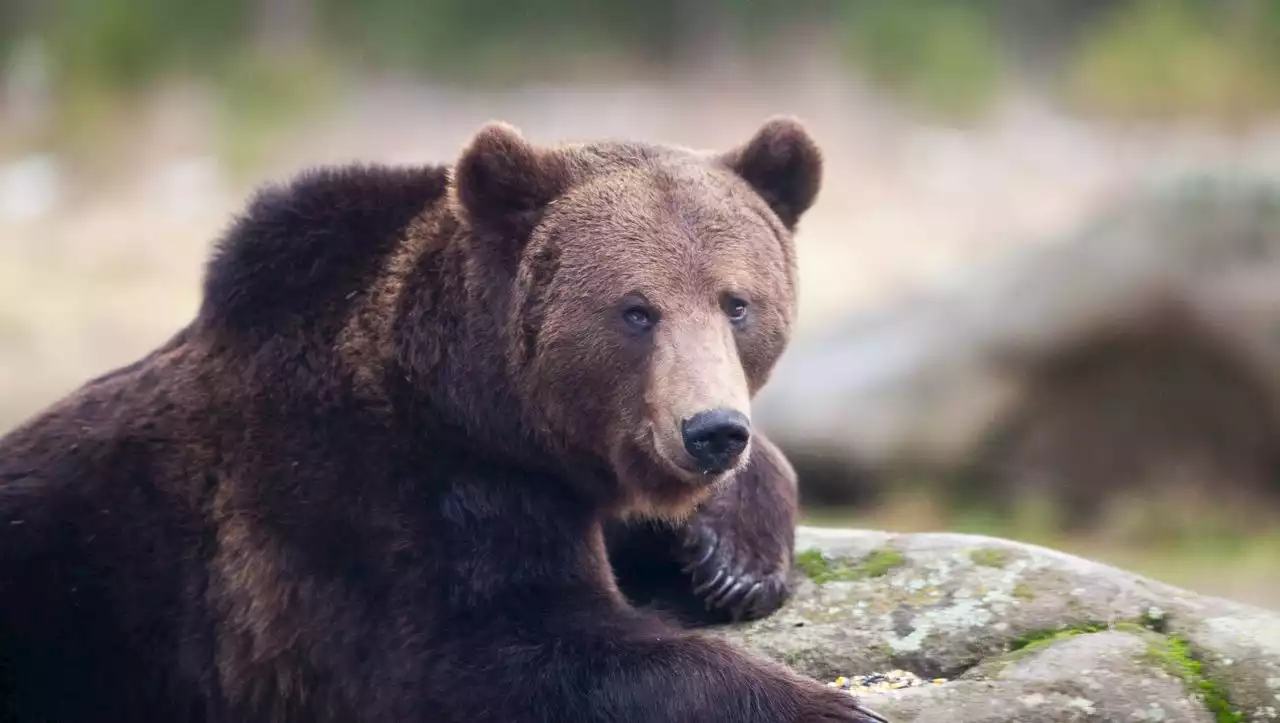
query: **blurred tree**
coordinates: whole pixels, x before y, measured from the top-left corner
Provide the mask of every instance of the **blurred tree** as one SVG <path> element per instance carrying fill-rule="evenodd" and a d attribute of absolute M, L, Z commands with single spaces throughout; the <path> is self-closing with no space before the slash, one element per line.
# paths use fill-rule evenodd
<path fill-rule="evenodd" d="M 1021 72 L 1041 80 L 1052 78 L 1074 50 L 1081 38 L 1088 34 L 1118 3 L 1114 0 L 998 0 L 987 5 L 995 8 L 993 21 L 1011 54 L 1018 58 Z"/>
<path fill-rule="evenodd" d="M 37 20 L 49 42 L 57 80 L 64 85 L 94 84 L 121 91 L 134 90 L 163 74 L 183 70 L 204 71 L 226 54 L 245 36 L 248 0 L 189 0 L 180 3 L 167 0 L 52 0 L 38 7 Z"/>
<path fill-rule="evenodd" d="M 258 0 L 251 22 L 252 32 L 259 52 L 268 55 L 294 55 L 302 53 L 312 44 L 315 20 L 314 0 Z"/>
<path fill-rule="evenodd" d="M 1117 114 L 1195 112 L 1255 113 L 1280 103 L 1276 67 L 1280 65 L 1280 0 L 891 0 L 522 0 L 74 0 L 0 0 L 0 54 L 19 37 L 37 37 L 47 52 L 54 86 L 73 115 L 172 75 L 197 75 L 228 83 L 243 55 L 309 57 L 318 62 L 364 70 L 383 69 L 474 83 L 592 72 L 603 58 L 642 62 L 678 73 L 709 59 L 771 59 L 786 50 L 779 43 L 824 36 L 846 49 L 852 70 L 926 110 L 966 114 L 982 109 L 1013 71 L 1062 86 L 1087 109 Z"/>
<path fill-rule="evenodd" d="M 967 114 L 984 107 L 995 93 L 1001 79 L 1003 61 L 999 39 L 991 22 L 990 3 L 979 0 L 917 0 L 908 4 L 891 0 L 851 0 L 842 4 L 839 19 L 849 48 L 858 67 L 873 79 L 903 94 L 907 99 L 934 111 Z"/>
<path fill-rule="evenodd" d="M 1115 9 L 1101 26 L 1083 42 L 1076 64 L 1071 71 L 1071 92 L 1086 108 L 1112 115 L 1135 117 L 1167 117 L 1188 114 L 1236 121 L 1259 115 L 1273 107 L 1278 98 L 1274 67 L 1277 59 L 1274 48 L 1277 3 L 1272 0 L 1232 0 L 1211 4 L 1188 0 L 1135 0 Z"/>

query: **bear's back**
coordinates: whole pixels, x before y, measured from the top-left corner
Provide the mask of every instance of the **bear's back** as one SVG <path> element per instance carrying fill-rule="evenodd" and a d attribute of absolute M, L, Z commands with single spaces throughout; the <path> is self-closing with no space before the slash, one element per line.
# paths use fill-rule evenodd
<path fill-rule="evenodd" d="M 207 266 L 199 318 L 202 324 L 241 333 L 272 333 L 305 317 L 312 325 L 330 320 L 350 307 L 352 297 L 367 289 L 382 271 L 386 261 L 402 241 L 411 221 L 445 198 L 448 184 L 448 168 L 440 165 L 405 167 L 370 165 L 345 165 L 307 170 L 286 184 L 260 189 L 217 246 Z"/>
<path fill-rule="evenodd" d="M 204 300 L 196 318 L 166 342 L 133 363 L 98 375 L 0 439 L 0 590 L 24 590 L 22 595 L 0 596 L 0 645 L 16 668 L 0 659 L 0 700 L 14 701 L 17 689 L 72 716 L 136 684 L 137 675 L 171 682 L 181 672 L 156 662 L 181 659 L 180 649 L 211 655 L 207 614 L 200 601 L 214 529 L 215 491 L 237 440 L 253 439 L 262 445 L 279 431 L 263 423 L 262 412 L 285 406 L 279 386 L 264 383 L 296 367 L 280 348 L 305 341 L 318 354 L 331 353 L 333 339 L 360 293 L 372 285 L 414 218 L 445 198 L 448 170 L 439 166 L 404 168 L 354 165 L 311 170 L 286 184 L 261 190 L 222 238 L 206 270 Z M 34 681 L 72 685 L 76 693 L 32 687 Z M 110 659 L 76 658 L 81 649 L 110 652 Z M 198 700 L 200 692 L 169 690 L 162 694 Z M 139 700 L 138 716 L 146 718 L 146 702 Z M 21 620 L 28 624 L 13 628 L 4 622 Z M 134 679 L 115 680 L 109 670 Z M 0 705 L 0 719 L 14 712 Z"/>
<path fill-rule="evenodd" d="M 174 483 L 179 489 L 164 490 L 199 500 L 199 480 L 175 480 L 188 467 L 210 468 L 219 442 L 259 409 L 282 403 L 278 369 L 261 369 L 281 344 L 309 343 L 319 355 L 330 353 L 335 337 L 360 294 L 368 289 L 405 235 L 411 220 L 445 197 L 448 170 L 441 166 L 403 168 L 351 165 L 308 170 L 287 184 L 262 189 L 221 239 L 206 269 L 204 297 L 198 316 L 163 344 L 131 363 L 95 377 L 0 438 L 0 517 L 34 492 L 49 499 L 52 485 L 74 497 L 89 494 L 94 486 L 119 483 L 119 495 L 150 482 Z M 34 531 L 34 520 L 16 520 L 12 527 Z"/>
<path fill-rule="evenodd" d="M 131 684 L 127 677 L 149 671 L 159 677 L 149 660 L 172 660 L 188 632 L 157 620 L 181 620 L 190 601 L 183 594 L 194 560 L 189 553 L 207 533 L 207 523 L 195 502 L 202 476 L 181 471 L 194 468 L 199 451 L 189 446 L 190 430 L 181 420 L 198 417 L 202 403 L 172 374 L 185 354 L 185 330 L 159 349 L 134 363 L 98 377 L 0 439 L 0 591 L 0 645 L 8 659 L 0 662 L 0 716 L 22 714 L 26 699 L 71 716 L 112 698 L 114 689 Z M 74 680 L 77 692 L 69 696 L 59 685 Z"/>

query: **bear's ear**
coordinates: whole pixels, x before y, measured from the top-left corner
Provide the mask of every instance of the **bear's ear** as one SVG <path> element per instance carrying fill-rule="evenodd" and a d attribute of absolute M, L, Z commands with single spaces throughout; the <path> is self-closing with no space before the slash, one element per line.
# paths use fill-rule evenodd
<path fill-rule="evenodd" d="M 747 143 L 721 156 L 721 161 L 750 184 L 765 200 L 788 229 L 793 229 L 801 217 L 813 203 L 820 189 L 823 162 L 821 153 L 816 143 L 798 120 L 788 117 L 774 117 L 765 122 Z"/>
<path fill-rule="evenodd" d="M 565 180 L 562 165 L 545 152 L 527 142 L 516 128 L 503 122 L 490 122 L 479 130 L 464 149 L 454 168 L 453 179 L 458 199 L 473 225 L 497 231 L 503 235 L 519 237 L 530 231 L 539 213 L 562 191 Z"/>

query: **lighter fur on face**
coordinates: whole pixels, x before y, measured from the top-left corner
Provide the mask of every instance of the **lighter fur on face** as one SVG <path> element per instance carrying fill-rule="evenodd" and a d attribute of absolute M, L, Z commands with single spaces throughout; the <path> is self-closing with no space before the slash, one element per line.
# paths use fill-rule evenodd
<path fill-rule="evenodd" d="M 572 190 L 550 208 L 524 256 L 529 261 L 555 247 L 556 269 L 540 293 L 538 351 L 533 356 L 533 379 L 555 381 L 539 390 L 542 410 L 572 410 L 549 422 L 569 439 L 598 439 L 628 495 L 624 512 L 670 518 L 686 515 L 716 485 L 728 481 L 750 456 L 749 442 L 728 469 L 705 474 L 687 450 L 681 427 L 697 413 L 730 409 L 750 421 L 750 402 L 786 341 L 794 311 L 794 288 L 789 239 L 767 215 L 763 202 L 739 179 L 693 155 L 675 157 L 593 179 Z M 642 332 L 627 328 L 622 316 L 628 304 L 643 303 L 656 316 L 652 330 Z M 748 302 L 749 317 L 738 325 L 725 314 L 725 299 L 732 297 Z M 592 390 L 593 398 L 584 400 L 582 390 Z"/>

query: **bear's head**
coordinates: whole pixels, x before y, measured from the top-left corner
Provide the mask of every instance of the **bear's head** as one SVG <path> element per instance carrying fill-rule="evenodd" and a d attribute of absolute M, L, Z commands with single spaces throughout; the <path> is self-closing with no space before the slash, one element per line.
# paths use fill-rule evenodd
<path fill-rule="evenodd" d="M 822 163 L 819 149 L 798 121 L 776 117 L 763 125 L 748 141 L 726 152 L 702 152 L 661 145 L 611 142 L 537 148 L 507 124 L 488 124 L 475 135 L 454 167 L 452 187 L 459 214 L 470 227 L 471 256 L 502 291 L 507 371 L 522 405 L 525 424 L 556 457 L 574 469 L 589 468 L 617 485 L 612 498 L 621 512 L 678 517 L 747 462 L 751 445 L 751 399 L 765 382 L 788 340 L 797 306 L 796 271 L 792 232 L 819 192 Z"/>

